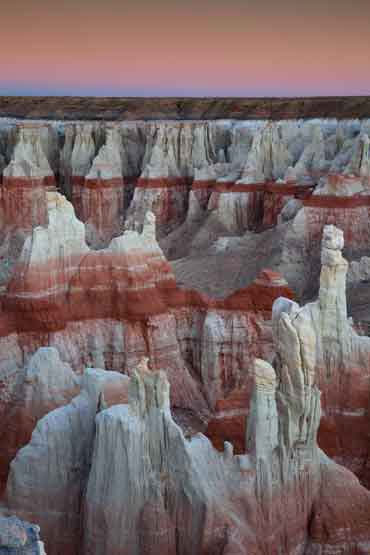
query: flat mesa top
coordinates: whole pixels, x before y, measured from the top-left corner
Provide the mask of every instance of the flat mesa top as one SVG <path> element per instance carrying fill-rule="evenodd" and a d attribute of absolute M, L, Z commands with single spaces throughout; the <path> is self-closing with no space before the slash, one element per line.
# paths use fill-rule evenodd
<path fill-rule="evenodd" d="M 16 117 L 29 119 L 100 120 L 171 120 L 258 119 L 285 119 L 326 118 L 370 118 L 370 96 L 342 97 L 263 98 L 223 97 L 111 97 L 62 97 L 0 96 L 0 117 Z"/>

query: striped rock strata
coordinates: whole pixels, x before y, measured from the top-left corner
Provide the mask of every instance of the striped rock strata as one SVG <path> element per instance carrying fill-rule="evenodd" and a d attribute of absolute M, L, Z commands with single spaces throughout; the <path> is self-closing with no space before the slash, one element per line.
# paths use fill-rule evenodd
<path fill-rule="evenodd" d="M 48 136 L 48 127 L 34 124 L 24 125 L 18 127 L 17 140 L 10 163 L 4 168 L 1 200 L 3 215 L 3 223 L 6 227 L 28 230 L 35 226 L 46 222 L 45 190 L 55 188 L 55 177 L 48 160 L 48 154 L 44 140 L 44 135 Z"/>
<path fill-rule="evenodd" d="M 251 362 L 255 356 L 271 357 L 272 343 L 270 317 L 273 301 L 280 295 L 292 295 L 284 279 L 267 270 L 251 285 L 222 300 L 215 300 L 178 287 L 171 269 L 156 241 L 154 216 L 149 212 L 142 233 L 129 231 L 112 240 L 108 248 L 94 252 L 86 245 L 84 225 L 75 217 L 72 205 L 58 193 L 48 193 L 48 227 L 36 227 L 26 241 L 16 268 L 1 298 L 0 334 L 1 368 L 0 409 L 13 441 L 4 437 L 3 448 L 8 454 L 4 465 L 5 469 L 10 456 L 31 430 L 29 426 L 22 430 L 22 419 L 12 417 L 9 406 L 22 408 L 23 390 L 21 385 L 25 365 L 40 346 L 56 348 L 62 361 L 80 374 L 87 365 L 127 373 L 144 356 L 149 356 L 152 368 L 165 368 L 172 387 L 171 401 L 178 417 L 189 422 L 190 427 L 204 427 L 210 411 L 220 413 L 208 435 L 222 443 L 224 422 L 234 422 L 234 438 L 239 450 L 244 446 L 244 418 L 247 411 L 251 385 Z M 8 439 L 13 448 L 7 448 Z"/>
<path fill-rule="evenodd" d="M 95 158 L 82 186 L 75 185 L 73 195 L 75 206 L 81 208 L 75 214 L 86 224 L 86 234 L 88 242 L 96 246 L 107 246 L 112 238 L 121 232 L 124 213 L 124 190 L 122 161 L 121 157 L 122 151 L 121 137 L 118 128 L 112 127 L 106 129 L 106 140 Z"/>

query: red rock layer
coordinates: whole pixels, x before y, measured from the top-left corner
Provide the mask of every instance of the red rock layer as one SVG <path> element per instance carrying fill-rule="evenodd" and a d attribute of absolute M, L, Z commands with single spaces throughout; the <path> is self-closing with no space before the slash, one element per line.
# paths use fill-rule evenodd
<path fill-rule="evenodd" d="M 370 412 L 369 389 L 369 377 L 362 369 L 349 364 L 336 371 L 334 380 L 332 375 L 328 381 L 325 369 L 318 369 L 318 374 L 320 378 L 319 385 L 322 392 L 322 402 L 323 412 L 320 424 L 318 439 L 319 444 L 328 455 L 339 463 L 343 465 L 357 475 L 365 485 L 370 486 L 370 469 L 366 463 L 370 458 L 369 431 Z M 370 366 L 370 359 L 367 365 Z"/>
<path fill-rule="evenodd" d="M 73 175 L 70 179 L 72 191 L 72 203 L 74 207 L 77 218 L 82 211 L 82 203 L 81 192 L 83 189 L 85 182 L 85 176 L 77 176 Z"/>
<path fill-rule="evenodd" d="M 370 195 L 357 195 L 340 197 L 336 195 L 313 195 L 308 198 L 304 199 L 303 204 L 308 207 L 315 207 L 327 209 L 351 209 L 363 207 L 370 207 Z"/>
<path fill-rule="evenodd" d="M 192 182 L 192 178 L 180 177 L 167 177 L 149 178 L 145 178 L 141 177 L 137 179 L 137 188 L 155 189 L 184 187 L 188 188 Z"/>
<path fill-rule="evenodd" d="M 292 198 L 305 198 L 312 194 L 312 187 L 299 185 L 293 182 L 284 184 L 273 182 L 246 184 L 237 184 L 234 182 L 221 182 L 214 180 L 193 181 L 192 190 L 202 208 L 206 208 L 209 198 L 212 193 L 215 197 L 219 194 L 234 193 L 249 193 L 248 210 L 247 220 L 249 229 L 260 231 L 272 227 L 277 224 L 278 217 L 285 203 Z M 217 197 L 213 198 L 213 205 L 217 204 Z"/>
<path fill-rule="evenodd" d="M 255 281 L 247 287 L 239 290 L 223 300 L 210 301 L 210 306 L 216 308 L 226 310 L 242 310 L 262 314 L 268 319 L 271 314 L 272 305 L 275 299 L 282 296 L 293 299 L 293 293 L 278 273 L 265 269 L 259 275 Z"/>
<path fill-rule="evenodd" d="M 81 178 L 76 176 L 72 178 L 73 187 L 72 191 L 72 202 L 75 208 L 76 215 L 81 221 L 93 227 L 93 235 L 107 242 L 120 232 L 120 226 L 124 210 L 124 183 L 122 178 L 100 179 Z"/>
<path fill-rule="evenodd" d="M 274 300 L 281 295 L 293 299 L 293 294 L 287 285 L 269 282 L 270 276 L 275 274 L 266 270 L 258 282 L 236 292 L 223 300 L 211 299 L 195 291 L 178 288 L 167 261 L 155 257 L 151 260 L 149 255 L 133 251 L 122 260 L 122 254 L 115 255 L 107 251 L 92 251 L 81 260 L 68 259 L 73 276 L 63 267 L 62 261 L 50 261 L 44 266 L 38 265 L 28 270 L 26 282 L 22 276 L 23 270 L 19 267 L 1 300 L 2 312 L 0 319 L 0 336 L 8 335 L 10 330 L 19 332 L 42 331 L 53 331 L 64 328 L 68 321 L 75 321 L 89 319 L 111 318 L 119 320 L 144 321 L 151 316 L 164 313 L 171 309 L 186 307 L 251 312 L 269 318 Z M 53 276 L 52 283 L 49 276 Z M 136 267 L 140 269 L 129 270 Z"/>
<path fill-rule="evenodd" d="M 254 193 L 254 192 L 269 193 L 276 195 L 301 197 L 311 193 L 312 187 L 305 186 L 294 183 L 277 183 L 273 181 L 269 182 L 243 184 L 245 183 L 236 183 L 232 181 L 228 181 L 206 180 L 202 181 L 194 181 L 192 185 L 192 190 L 198 190 L 209 189 L 215 192 L 224 193 L 239 193 L 243 192 Z"/>
<path fill-rule="evenodd" d="M 248 408 L 251 397 L 253 385 L 253 380 L 251 377 L 243 389 L 234 390 L 231 395 L 224 399 L 220 399 L 216 404 L 216 408 L 215 415 L 209 420 L 205 434 L 211 441 L 214 447 L 222 453 L 224 450 L 224 442 L 227 441 L 233 445 L 235 454 L 240 454 L 245 453 L 246 447 L 245 443 L 246 431 L 246 420 L 248 413 Z"/>
<path fill-rule="evenodd" d="M 368 555 L 370 547 L 369 540 L 370 521 L 369 502 L 369 494 L 367 490 L 361 487 L 356 477 L 343 467 L 331 464 L 321 466 L 322 477 L 320 491 L 313 504 L 309 526 L 309 533 L 314 549 L 308 553 L 319 553 L 323 555 L 339 554 L 354 555 Z"/>
<path fill-rule="evenodd" d="M 330 202 L 332 206 L 328 208 L 325 197 L 320 205 L 315 196 L 315 205 L 307 205 L 305 200 L 306 241 L 309 249 L 312 246 L 318 245 L 325 225 L 334 224 L 343 231 L 347 250 L 348 249 L 354 250 L 365 253 L 367 252 L 370 239 L 370 206 L 360 205 L 357 207 L 351 206 L 351 199 L 334 197 L 330 197 Z M 353 202 L 357 202 L 355 198 Z"/>
<path fill-rule="evenodd" d="M 249 228 L 253 230 L 260 230 L 276 225 L 278 216 L 284 204 L 292 197 L 301 198 L 306 196 L 312 192 L 312 187 L 302 186 L 295 183 L 279 184 L 272 182 L 245 184 L 237 184 L 232 181 L 220 182 L 216 180 L 193 180 L 189 178 L 139 178 L 136 185 L 138 192 L 141 188 L 153 192 L 157 189 L 161 193 L 154 199 L 151 208 L 155 214 L 159 225 L 179 223 L 185 218 L 189 191 L 190 189 L 204 211 L 212 194 L 213 196 L 213 205 L 217 205 L 217 195 L 231 193 L 249 193 L 248 218 Z"/>
<path fill-rule="evenodd" d="M 55 189 L 55 181 L 53 177 L 34 178 L 4 177 L 1 192 L 1 202 L 3 210 L 5 225 L 28 231 L 34 227 L 40 225 L 45 225 L 47 222 L 47 208 L 45 192 Z"/>
<path fill-rule="evenodd" d="M 186 217 L 191 179 L 187 178 L 164 177 L 162 178 L 138 178 L 134 198 L 134 204 L 138 204 L 140 212 L 140 206 L 146 206 L 155 214 L 157 224 L 160 230 L 163 227 L 179 225 Z"/>
<path fill-rule="evenodd" d="M 200 207 L 204 210 L 206 209 L 210 196 L 214 191 L 217 184 L 215 180 L 194 180 L 191 186 L 191 190 L 195 197 L 199 203 Z"/>
<path fill-rule="evenodd" d="M 272 227 L 277 224 L 278 217 L 281 211 L 285 204 L 291 197 L 286 196 L 279 194 L 265 193 L 263 201 L 263 211 L 262 228 L 264 229 Z"/>

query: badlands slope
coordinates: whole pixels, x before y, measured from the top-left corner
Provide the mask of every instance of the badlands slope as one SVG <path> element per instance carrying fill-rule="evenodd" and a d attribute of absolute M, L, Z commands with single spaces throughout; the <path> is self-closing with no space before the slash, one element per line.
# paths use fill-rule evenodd
<path fill-rule="evenodd" d="M 236 116 L 228 103 L 204 101 L 191 105 L 176 100 L 157 102 L 157 108 L 184 119 L 137 119 L 153 107 L 149 101 L 140 107 L 134 99 L 112 105 L 110 116 L 104 103 L 95 102 L 81 120 L 81 102 L 62 101 L 67 117 L 59 119 L 52 101 L 42 100 L 31 108 L 19 100 L 12 105 L 15 114 L 39 119 L 0 118 L 0 479 L 1 489 L 0 550 L 42 554 L 43 544 L 49 554 L 192 555 L 311 555 L 368 554 L 370 550 L 370 340 L 367 336 L 370 318 L 370 119 L 290 119 L 295 115 L 336 115 L 333 103 L 292 102 L 286 112 L 283 102 L 257 105 L 234 101 Z M 362 116 L 366 98 L 341 107 L 351 117 Z M 94 120 L 103 108 L 106 121 Z M 234 117 L 219 120 L 223 109 Z M 242 118 L 243 110 L 251 110 L 250 119 Z M 0 107 L 9 116 L 5 98 Z"/>

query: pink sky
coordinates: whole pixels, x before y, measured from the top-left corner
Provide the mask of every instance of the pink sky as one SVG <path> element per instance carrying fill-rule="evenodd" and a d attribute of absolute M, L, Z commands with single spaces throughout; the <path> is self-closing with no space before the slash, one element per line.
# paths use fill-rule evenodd
<path fill-rule="evenodd" d="M 183 2 L 163 0 L 157 2 L 145 0 L 127 1 L 108 0 L 104 2 L 81 0 L 57 2 L 42 0 L 14 0 L 2 9 L 0 43 L 0 94 L 60 94 L 147 95 L 273 96 L 318 95 L 370 95 L 370 2 L 359 2 L 356 9 L 341 1 L 313 0 L 309 6 L 290 0 L 231 1 L 205 0 Z"/>

